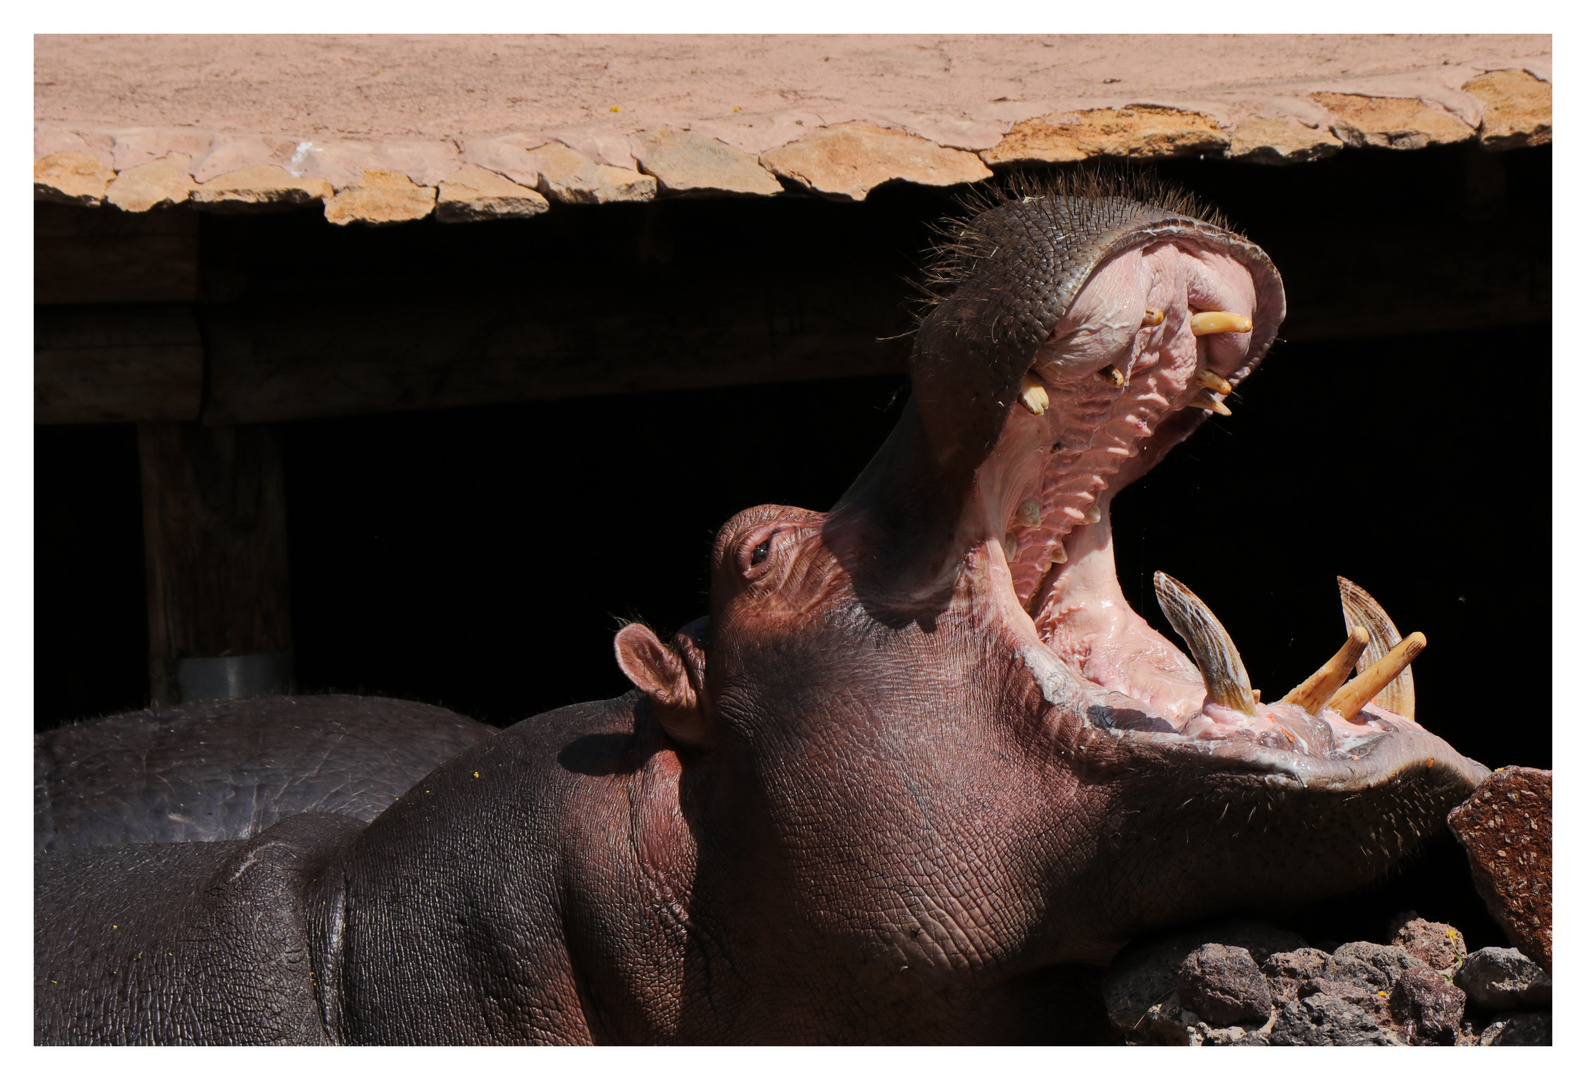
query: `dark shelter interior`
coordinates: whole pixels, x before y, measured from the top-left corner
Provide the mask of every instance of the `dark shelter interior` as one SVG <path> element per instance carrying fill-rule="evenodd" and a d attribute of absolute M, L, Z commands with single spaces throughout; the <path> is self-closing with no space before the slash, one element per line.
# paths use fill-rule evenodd
<path fill-rule="evenodd" d="M 245 342 L 319 341 L 318 384 L 285 359 L 260 382 L 212 379 L 204 407 L 216 423 L 269 425 L 278 435 L 284 481 L 291 643 L 297 689 L 378 694 L 437 703 L 498 726 L 628 688 L 612 658 L 611 635 L 628 618 L 669 631 L 704 612 L 712 534 L 732 513 L 762 502 L 829 508 L 885 437 L 906 397 L 910 279 L 932 246 L 931 223 L 954 211 L 958 195 L 899 183 L 850 205 L 800 195 L 568 207 L 526 221 L 336 228 L 316 210 L 220 215 L 182 208 L 150 214 L 199 244 L 197 318 L 207 353 L 222 359 Z M 1180 578 L 1210 604 L 1238 644 L 1255 685 L 1275 698 L 1314 670 L 1344 638 L 1334 576 L 1356 580 L 1429 646 L 1415 664 L 1419 721 L 1483 764 L 1551 767 L 1549 651 L 1551 148 L 1489 153 L 1467 144 L 1409 152 L 1355 148 L 1297 168 L 1178 158 L 1152 171 L 1216 207 L 1269 254 L 1285 278 L 1291 316 L 1267 358 L 1231 404 L 1115 503 L 1119 579 L 1132 606 L 1171 638 L 1150 587 L 1156 569 Z M 58 423 L 36 427 L 36 729 L 149 704 L 150 646 L 138 429 L 132 422 Z M 1470 887 L 1462 852 L 1447 839 L 1368 893 L 1276 917 L 1318 941 L 1378 935 L 1390 915 L 1408 908 L 1463 929 L 1471 947 L 1508 944 Z M 71 240 L 115 229 L 120 212 L 39 205 L 40 237 Z M 60 287 L 40 240 L 40 333 L 103 302 Z M 1522 643 L 1539 661 L 1509 665 L 1508 694 L 1489 693 L 1498 653 Z M 392 375 L 368 376 L 383 356 Z"/>

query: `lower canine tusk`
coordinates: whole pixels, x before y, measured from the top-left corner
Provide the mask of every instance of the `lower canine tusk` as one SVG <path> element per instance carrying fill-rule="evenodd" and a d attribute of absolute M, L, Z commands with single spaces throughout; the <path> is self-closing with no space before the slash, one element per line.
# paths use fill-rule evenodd
<path fill-rule="evenodd" d="M 1050 400 L 1046 390 L 1039 380 L 1027 373 L 1023 378 L 1019 395 L 1019 401 L 1028 411 L 1037 416 L 1043 415 L 1050 406 Z"/>
<path fill-rule="evenodd" d="M 1222 395 L 1230 394 L 1233 388 L 1228 381 L 1207 368 L 1200 368 L 1195 373 L 1195 380 L 1199 385 Z"/>
<path fill-rule="evenodd" d="M 1210 411 L 1222 416 L 1232 416 L 1232 410 L 1210 390 L 1202 388 L 1190 401 L 1188 405 Z"/>
<path fill-rule="evenodd" d="M 1416 631 L 1404 639 L 1384 656 L 1343 687 L 1327 704 L 1347 720 L 1352 720 L 1364 706 L 1397 677 L 1425 647 L 1426 637 Z"/>
<path fill-rule="evenodd" d="M 1203 601 L 1174 578 L 1158 570 L 1153 579 L 1160 607 L 1176 631 L 1185 641 L 1207 688 L 1207 699 L 1250 715 L 1256 715 L 1255 700 L 1246 670 L 1230 636 Z"/>
<path fill-rule="evenodd" d="M 1318 715 L 1322 709 L 1348 680 L 1351 671 L 1369 641 L 1369 635 L 1364 628 L 1357 626 L 1352 628 L 1344 646 L 1318 670 L 1288 693 L 1280 702 L 1297 705 L 1312 715 Z"/>
<path fill-rule="evenodd" d="M 1401 639 L 1401 635 L 1381 605 L 1362 588 L 1340 575 L 1337 579 L 1346 627 L 1361 626 L 1369 632 L 1370 640 L 1358 664 L 1361 672 L 1384 657 Z M 1375 696 L 1378 704 L 1408 719 L 1415 719 L 1415 697 L 1412 672 L 1406 667 L 1390 685 Z"/>
<path fill-rule="evenodd" d="M 1247 316 L 1221 311 L 1206 311 L 1191 315 L 1190 324 L 1193 335 L 1200 336 L 1228 332 L 1244 333 L 1252 330 L 1252 320 Z"/>

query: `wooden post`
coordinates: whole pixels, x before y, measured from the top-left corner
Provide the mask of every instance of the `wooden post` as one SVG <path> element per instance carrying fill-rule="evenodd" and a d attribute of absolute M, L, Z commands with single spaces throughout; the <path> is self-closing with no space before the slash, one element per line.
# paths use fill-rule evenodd
<path fill-rule="evenodd" d="M 236 698 L 291 691 L 292 669 L 283 465 L 279 432 L 272 425 L 204 426 L 198 423 L 139 423 L 149 613 L 151 690 L 155 705 L 214 698 Z"/>

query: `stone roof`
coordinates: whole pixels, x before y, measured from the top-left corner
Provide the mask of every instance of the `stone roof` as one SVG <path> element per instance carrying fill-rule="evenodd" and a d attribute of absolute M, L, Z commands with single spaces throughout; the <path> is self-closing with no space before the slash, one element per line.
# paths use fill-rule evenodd
<path fill-rule="evenodd" d="M 281 205 L 320 202 L 332 223 L 483 219 L 537 215 L 556 203 L 635 201 L 690 195 L 772 196 L 790 188 L 856 201 L 888 181 L 953 186 L 1027 163 L 1198 155 L 1276 164 L 1313 160 L 1352 145 L 1405 149 L 1472 140 L 1499 150 L 1551 139 L 1551 39 L 1548 35 L 974 36 L 44 36 L 35 37 L 35 197 L 139 212 L 176 203 Z"/>

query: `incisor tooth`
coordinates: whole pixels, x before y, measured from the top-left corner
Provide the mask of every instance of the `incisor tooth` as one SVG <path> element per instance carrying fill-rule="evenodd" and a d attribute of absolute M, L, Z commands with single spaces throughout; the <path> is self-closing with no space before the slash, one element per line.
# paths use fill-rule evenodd
<path fill-rule="evenodd" d="M 1419 632 L 1414 632 L 1402 640 L 1381 659 L 1367 668 L 1345 686 L 1327 703 L 1346 720 L 1352 720 L 1365 705 L 1372 701 L 1425 648 L 1426 638 Z"/>
<path fill-rule="evenodd" d="M 1116 388 L 1122 387 L 1125 382 L 1125 375 L 1115 366 L 1109 363 L 1097 371 L 1097 377 Z"/>
<path fill-rule="evenodd" d="M 1348 680 L 1350 672 L 1370 639 L 1365 629 L 1359 626 L 1352 628 L 1344 646 L 1318 670 L 1283 697 L 1279 702 L 1297 705 L 1312 715 L 1318 715 L 1322 709 Z"/>
<path fill-rule="evenodd" d="M 1043 415 L 1050 406 L 1050 400 L 1046 390 L 1039 380 L 1027 373 L 1022 379 L 1019 401 L 1028 411 L 1037 416 Z"/>
<path fill-rule="evenodd" d="M 1250 317 L 1232 313 L 1219 311 L 1204 311 L 1191 315 L 1190 324 L 1193 335 L 1198 336 L 1228 332 L 1249 332 L 1253 326 Z"/>
<path fill-rule="evenodd" d="M 1252 716 L 1256 715 L 1255 702 L 1248 675 L 1231 637 L 1203 601 L 1174 578 L 1158 570 L 1153 579 L 1160 607 L 1176 631 L 1185 641 L 1206 685 L 1209 700 Z"/>
<path fill-rule="evenodd" d="M 1231 409 L 1209 389 L 1201 388 L 1189 402 L 1189 406 L 1196 407 L 1210 411 L 1222 416 L 1232 416 Z"/>
<path fill-rule="evenodd" d="M 1031 499 L 1021 503 L 1016 514 L 1016 521 L 1020 524 L 1027 526 L 1038 526 L 1041 521 L 1041 511 L 1038 501 Z"/>
<path fill-rule="evenodd" d="M 1233 387 L 1228 381 L 1207 368 L 1200 368 L 1195 373 L 1195 379 L 1201 386 L 1223 395 L 1231 393 Z"/>
<path fill-rule="evenodd" d="M 1346 627 L 1362 626 L 1371 637 L 1357 665 L 1357 671 L 1361 672 L 1384 657 L 1392 647 L 1399 643 L 1401 636 L 1385 610 L 1365 590 L 1341 575 L 1337 578 Z M 1376 699 L 1383 707 L 1409 719 L 1415 718 L 1415 694 L 1411 669 L 1405 668 L 1390 684 L 1376 695 Z"/>
<path fill-rule="evenodd" d="M 1147 307 L 1144 311 L 1143 326 L 1154 327 L 1160 325 L 1164 319 L 1164 312 L 1160 309 Z"/>

